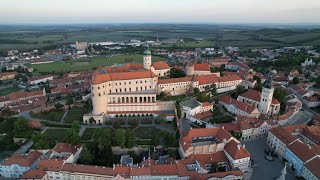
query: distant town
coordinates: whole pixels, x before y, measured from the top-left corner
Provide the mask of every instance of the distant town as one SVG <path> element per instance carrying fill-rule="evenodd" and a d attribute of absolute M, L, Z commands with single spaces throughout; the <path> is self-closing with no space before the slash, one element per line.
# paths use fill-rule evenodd
<path fill-rule="evenodd" d="M 290 46 L 277 46 L 261 47 L 252 45 L 244 47 L 230 41 L 224 44 L 201 36 L 166 38 L 156 33 L 147 37 L 143 36 L 121 41 L 79 41 L 23 50 L 18 48 L 7 50 L 0 58 L 0 161 L 0 177 L 18 179 L 38 179 L 45 180 L 68 179 L 163 179 L 196 180 L 207 179 L 211 180 L 224 179 L 304 179 L 311 180 L 320 179 L 320 46 L 303 43 Z"/>

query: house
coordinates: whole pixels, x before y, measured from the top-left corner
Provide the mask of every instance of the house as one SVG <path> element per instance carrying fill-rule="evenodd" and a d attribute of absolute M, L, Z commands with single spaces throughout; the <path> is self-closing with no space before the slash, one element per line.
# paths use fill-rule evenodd
<path fill-rule="evenodd" d="M 320 157 L 320 145 L 308 145 L 299 140 L 289 144 L 285 152 L 285 154 L 284 158 L 288 161 L 288 165 L 298 176 L 302 176 L 302 173 L 304 168 L 304 164 L 305 164 L 318 157 Z M 317 152 L 317 148 L 319 149 Z"/>
<path fill-rule="evenodd" d="M 0 79 L 1 81 L 10 80 L 15 78 L 17 74 L 17 72 L 0 72 Z"/>
<path fill-rule="evenodd" d="M 32 77 L 34 78 L 29 78 L 28 83 L 31 85 L 35 85 L 39 83 L 45 83 L 51 80 L 53 80 L 53 76 L 51 75 L 42 75 L 44 76 Z"/>
<path fill-rule="evenodd" d="M 257 117 L 261 114 L 260 113 L 257 108 L 250 105 L 248 105 L 240 101 L 238 101 L 228 96 L 222 96 L 219 101 L 219 104 L 223 105 L 227 110 L 229 112 L 235 115 L 238 115 L 250 117 Z"/>
<path fill-rule="evenodd" d="M 250 153 L 245 149 L 245 145 L 241 145 L 238 141 L 234 140 L 229 141 L 224 148 L 224 151 L 233 169 L 239 169 L 244 172 L 245 172 L 249 170 L 250 158 Z"/>
<path fill-rule="evenodd" d="M 224 56 L 223 57 L 219 57 L 211 60 L 207 60 L 209 61 L 207 62 L 213 66 L 217 67 L 221 67 L 223 65 L 227 64 L 231 59 L 230 57 Z"/>
<path fill-rule="evenodd" d="M 302 102 L 309 108 L 316 107 L 320 106 L 320 102 L 319 97 L 309 97 L 305 96 L 304 98 L 303 96 Z"/>
<path fill-rule="evenodd" d="M 169 65 L 165 62 L 159 61 L 161 62 L 154 62 L 152 66 L 154 68 L 153 72 L 154 70 L 154 73 L 158 75 L 158 77 L 161 77 L 170 75 L 170 69 Z"/>
<path fill-rule="evenodd" d="M 252 140 L 267 136 L 268 132 L 272 127 L 273 126 L 266 121 L 261 120 L 255 117 L 249 117 L 241 116 L 237 116 L 236 119 L 236 123 L 239 127 L 241 131 L 242 135 L 241 140 Z"/>
<path fill-rule="evenodd" d="M 22 175 L 23 176 L 19 179 L 24 180 L 48 180 L 48 177 L 46 172 L 40 169 L 31 169 L 27 171 Z"/>
<path fill-rule="evenodd" d="M 305 164 L 302 172 L 302 176 L 303 178 L 308 180 L 315 179 L 320 179 L 320 165 L 319 167 L 320 161 L 320 157 L 317 157 L 313 159 Z"/>
<path fill-rule="evenodd" d="M 213 105 L 207 102 L 202 103 L 200 102 L 199 102 L 192 97 L 189 97 L 180 103 L 182 115 L 182 118 L 186 118 L 187 120 L 191 120 L 192 118 L 198 114 L 212 110 L 213 106 Z"/>
<path fill-rule="evenodd" d="M 0 175 L 6 178 L 21 178 L 23 174 L 24 173 L 30 169 L 35 169 L 37 166 L 41 156 L 42 156 L 42 153 L 38 151 L 34 150 L 36 151 L 32 151 L 27 154 L 16 154 L 6 159 L 1 163 L 0 168 Z"/>

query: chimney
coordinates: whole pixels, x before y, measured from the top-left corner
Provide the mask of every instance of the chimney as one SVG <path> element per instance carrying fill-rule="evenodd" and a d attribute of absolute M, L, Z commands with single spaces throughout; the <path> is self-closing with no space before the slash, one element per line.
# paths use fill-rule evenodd
<path fill-rule="evenodd" d="M 222 129 L 224 129 L 224 126 L 222 126 Z"/>
<path fill-rule="evenodd" d="M 245 144 L 243 144 L 243 148 L 245 148 Z"/>
<path fill-rule="evenodd" d="M 239 143 L 237 146 L 238 150 L 240 150 L 241 145 Z"/>

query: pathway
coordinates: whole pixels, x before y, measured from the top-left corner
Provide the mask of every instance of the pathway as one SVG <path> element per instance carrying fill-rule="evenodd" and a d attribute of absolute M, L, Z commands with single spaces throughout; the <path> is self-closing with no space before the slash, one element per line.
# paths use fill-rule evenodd
<path fill-rule="evenodd" d="M 64 115 L 62 116 L 64 117 L 62 117 L 60 122 L 63 123 L 64 123 L 64 120 L 67 115 L 69 111 L 68 109 L 67 111 L 65 111 Z"/>

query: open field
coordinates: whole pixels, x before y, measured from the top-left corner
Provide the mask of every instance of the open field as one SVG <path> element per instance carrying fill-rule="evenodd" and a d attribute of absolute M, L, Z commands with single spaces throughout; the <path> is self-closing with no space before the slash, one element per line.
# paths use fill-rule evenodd
<path fill-rule="evenodd" d="M 47 73 L 52 72 L 58 73 L 59 72 L 65 72 L 78 71 L 91 70 L 100 66 L 108 66 L 127 63 L 142 63 L 143 59 L 142 55 L 135 54 L 131 55 L 118 55 L 107 58 L 104 56 L 96 56 L 96 57 L 79 60 L 76 60 L 68 62 L 57 62 L 46 64 L 30 65 L 39 72 Z M 160 61 L 166 61 L 166 58 L 154 56 L 153 55 L 152 60 L 153 62 Z"/>
<path fill-rule="evenodd" d="M 156 40 L 157 36 L 160 40 L 169 39 L 181 39 L 204 38 L 204 41 L 199 43 L 185 41 L 187 43 L 177 44 L 178 47 L 187 47 L 191 48 L 196 47 L 208 47 L 215 43 L 226 45 L 245 47 L 267 47 L 301 45 L 315 45 L 320 38 L 320 30 L 314 27 L 304 28 L 295 28 L 282 26 L 278 29 L 273 26 L 268 26 L 254 27 L 239 25 L 216 25 L 194 24 L 155 24 L 151 25 L 145 24 L 133 24 L 129 25 L 91 25 L 93 26 L 69 25 L 56 27 L 46 26 L 37 27 L 31 26 L 0 26 L 0 51 L 4 52 L 10 49 L 27 50 L 56 44 L 56 43 L 68 45 L 76 41 L 97 42 L 112 41 L 116 42 L 123 41 L 128 41 L 132 39 L 144 40 Z"/>
<path fill-rule="evenodd" d="M 60 110 L 53 110 L 53 111 L 41 113 L 33 114 L 31 113 L 30 115 L 35 118 L 43 119 L 51 121 L 60 122 L 65 112 L 66 111 Z"/>
<path fill-rule="evenodd" d="M 53 129 L 47 129 L 45 133 L 44 134 L 50 139 L 56 141 L 61 141 L 66 139 L 64 138 L 66 138 L 68 134 L 68 130 L 66 129 L 60 129 L 57 128 Z"/>
<path fill-rule="evenodd" d="M 67 123 L 71 124 L 75 121 L 81 122 L 80 123 L 81 125 L 82 121 L 82 118 L 85 113 L 85 110 L 80 108 L 71 108 L 73 109 L 69 110 L 65 118 L 64 117 L 64 122 Z"/>

